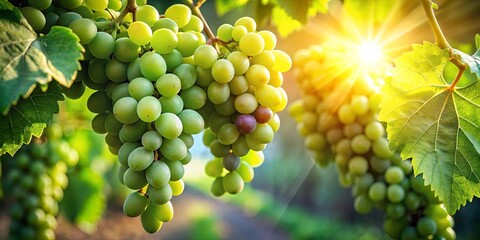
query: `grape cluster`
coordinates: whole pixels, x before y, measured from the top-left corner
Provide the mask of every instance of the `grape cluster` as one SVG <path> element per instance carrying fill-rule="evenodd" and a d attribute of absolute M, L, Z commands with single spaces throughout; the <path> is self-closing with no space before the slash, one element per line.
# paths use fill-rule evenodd
<path fill-rule="evenodd" d="M 194 59 L 197 66 L 198 80 L 197 85 L 206 89 L 208 100 L 206 105 L 200 110 L 206 121 L 207 129 L 204 133 L 203 143 L 209 147 L 215 158 L 206 164 L 206 173 L 210 176 L 215 178 L 211 188 L 213 195 L 219 196 L 225 193 L 235 194 L 243 190 L 244 182 L 250 182 L 253 178 L 253 168 L 259 166 L 263 161 L 263 150 L 269 142 L 273 140 L 275 132 L 279 129 L 280 121 L 276 113 L 284 109 L 287 103 L 287 95 L 281 86 L 283 82 L 282 72 L 288 71 L 292 64 L 290 57 L 283 51 L 275 49 L 276 43 L 276 38 L 274 34 L 267 30 L 256 31 L 256 23 L 251 17 L 241 17 L 233 25 L 223 24 L 218 29 L 216 38 L 212 39 L 214 44 L 201 46 L 194 52 Z"/>
<path fill-rule="evenodd" d="M 78 161 L 78 153 L 65 141 L 50 134 L 48 143 L 41 143 L 34 140 L 30 145 L 26 145 L 17 152 L 14 157 L 2 156 L 1 160 L 5 167 L 2 182 L 5 195 L 12 199 L 12 204 L 10 210 L 11 222 L 10 226 L 9 239 L 55 239 L 54 231 L 57 225 L 57 221 L 56 216 L 59 210 L 58 202 L 63 198 L 63 190 L 68 186 L 68 179 L 66 175 L 68 168 L 74 166 Z M 47 131 L 51 131 L 47 127 Z"/>
<path fill-rule="evenodd" d="M 117 155 L 120 165 L 118 173 L 120 182 L 134 191 L 124 201 L 124 213 L 131 217 L 141 216 L 142 225 L 147 232 L 153 233 L 159 230 L 164 222 L 170 221 L 173 216 L 173 207 L 169 200 L 183 192 L 184 165 L 189 163 L 192 157 L 189 150 L 194 142 L 192 137 L 207 128 L 204 140 L 216 158 L 208 164 L 207 173 L 216 178 L 212 190 L 217 197 L 226 191 L 233 194 L 242 190 L 244 182 L 253 180 L 253 168 L 258 166 L 265 160 L 262 151 L 272 139 L 280 124 L 277 112 L 283 110 L 287 103 L 286 93 L 281 87 L 283 80 L 282 72 L 288 71 L 292 64 L 290 57 L 280 50 L 275 50 L 276 36 L 270 31 L 256 31 L 256 22 L 250 17 L 239 18 L 234 25 L 224 24 L 217 31 L 218 36 L 208 40 L 203 34 L 204 24 L 201 18 L 194 15 L 188 6 L 181 4 L 175 4 L 166 9 L 162 16 L 154 7 L 140 2 L 134 14 L 128 11 L 131 6 L 119 0 L 56 0 L 37 1 L 22 1 L 19 5 L 27 20 L 36 31 L 46 33 L 55 25 L 69 27 L 78 37 L 85 50 L 81 66 L 72 87 L 62 90 L 66 96 L 74 99 L 83 96 L 86 86 L 96 91 L 88 97 L 87 106 L 90 111 L 96 114 L 91 123 L 93 130 L 100 134 L 105 134 L 105 140 L 111 152 Z"/>
<path fill-rule="evenodd" d="M 421 175 L 415 177 L 409 160 L 402 161 L 399 154 L 390 150 L 384 126 L 377 118 L 381 96 L 378 89 L 382 82 L 381 74 L 366 71 L 352 78 L 351 72 L 339 70 L 339 57 L 347 55 L 340 49 L 325 43 L 325 46 L 312 46 L 297 52 L 294 59 L 295 69 L 294 76 L 303 93 L 303 97 L 290 105 L 290 112 L 297 122 L 298 131 L 305 138 L 304 145 L 311 153 L 314 160 L 320 165 L 326 165 L 331 162 L 335 163 L 339 174 L 340 182 L 346 186 L 352 186 L 352 194 L 354 198 L 354 207 L 358 213 L 366 214 L 375 208 L 385 211 L 384 229 L 392 239 L 455 239 L 453 228 L 453 218 L 449 216 L 441 203 L 431 190 L 429 186 L 425 186 Z M 337 75 L 327 74 L 333 72 Z"/>

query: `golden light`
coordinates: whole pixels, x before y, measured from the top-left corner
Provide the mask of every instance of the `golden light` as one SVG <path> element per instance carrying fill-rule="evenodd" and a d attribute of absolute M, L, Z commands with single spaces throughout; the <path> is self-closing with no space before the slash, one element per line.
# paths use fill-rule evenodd
<path fill-rule="evenodd" d="M 377 43 L 373 42 L 362 42 L 358 47 L 357 52 L 359 60 L 361 65 L 373 65 L 377 63 L 383 59 L 383 55 L 381 47 Z"/>

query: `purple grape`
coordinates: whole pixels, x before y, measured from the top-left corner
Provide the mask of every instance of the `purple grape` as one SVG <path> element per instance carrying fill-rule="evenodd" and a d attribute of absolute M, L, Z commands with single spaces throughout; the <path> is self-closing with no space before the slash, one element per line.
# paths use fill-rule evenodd
<path fill-rule="evenodd" d="M 257 122 L 256 121 L 255 117 L 251 115 L 239 115 L 236 119 L 235 124 L 238 130 L 241 134 L 247 134 L 252 132 L 255 130 Z"/>

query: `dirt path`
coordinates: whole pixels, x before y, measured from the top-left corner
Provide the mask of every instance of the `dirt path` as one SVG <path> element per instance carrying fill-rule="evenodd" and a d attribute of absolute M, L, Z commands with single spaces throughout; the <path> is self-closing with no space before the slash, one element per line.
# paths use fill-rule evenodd
<path fill-rule="evenodd" d="M 84 233 L 64 219 L 59 219 L 59 225 L 56 231 L 57 239 L 64 240 L 81 240 L 85 239 L 98 240 L 136 240 L 163 239 L 167 240 L 192 239 L 197 239 L 202 240 L 206 238 L 214 240 L 216 235 L 220 239 L 237 240 L 254 240 L 258 239 L 265 240 L 278 240 L 289 239 L 288 235 L 268 221 L 244 212 L 240 209 L 215 199 L 210 198 L 198 192 L 187 188 L 183 194 L 179 197 L 175 197 L 172 201 L 175 211 L 174 219 L 170 222 L 164 224 L 161 231 L 152 235 L 144 232 L 141 226 L 140 218 L 130 218 L 125 216 L 122 211 L 121 207 L 110 208 L 100 223 L 96 232 L 90 235 Z M 0 239 L 6 239 L 7 219 L 4 215 L 0 220 Z"/>

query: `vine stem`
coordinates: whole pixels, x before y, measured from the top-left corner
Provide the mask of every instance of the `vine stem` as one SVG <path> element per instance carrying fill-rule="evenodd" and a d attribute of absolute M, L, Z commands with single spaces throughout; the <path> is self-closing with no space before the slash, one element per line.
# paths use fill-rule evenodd
<path fill-rule="evenodd" d="M 137 7 L 136 0 L 128 0 L 127 4 L 125 8 L 117 18 L 112 21 L 113 24 L 119 24 L 124 18 L 128 13 L 132 13 L 132 20 L 135 21 L 136 21 L 136 15 Z"/>
<path fill-rule="evenodd" d="M 452 63 L 456 65 L 459 70 L 454 80 L 450 86 L 449 86 L 448 90 L 453 91 L 455 87 L 459 81 L 462 75 L 466 68 L 466 64 L 459 59 L 453 55 L 453 50 L 442 31 L 434 13 L 434 3 L 430 0 L 420 0 L 425 11 L 426 15 L 435 37 L 435 40 L 441 49 L 448 49 L 449 53 L 449 59 Z"/>
<path fill-rule="evenodd" d="M 200 8 L 205 1 L 206 3 L 206 0 L 198 0 L 196 4 L 193 3 L 193 0 L 184 0 L 183 2 L 188 6 L 190 7 L 192 11 L 196 16 L 200 18 L 204 25 L 204 31 L 208 38 L 210 39 L 215 38 L 215 36 L 212 31 L 204 17 L 202 13 L 201 12 Z"/>

